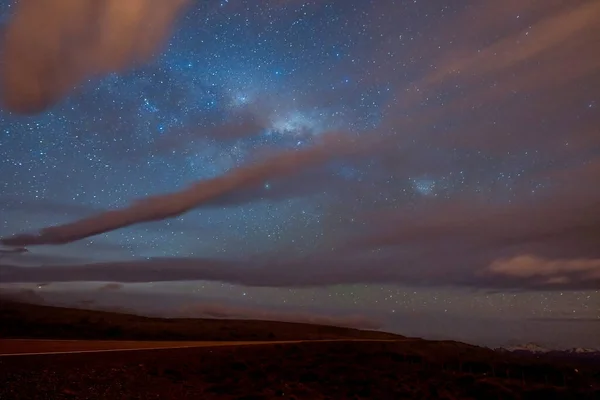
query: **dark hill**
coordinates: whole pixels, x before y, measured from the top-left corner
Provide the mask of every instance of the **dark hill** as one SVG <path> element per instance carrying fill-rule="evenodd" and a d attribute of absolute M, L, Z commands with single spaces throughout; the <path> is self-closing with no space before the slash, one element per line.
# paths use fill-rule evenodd
<path fill-rule="evenodd" d="M 392 334 L 318 325 L 264 321 L 204 319 L 162 319 L 108 312 L 74 309 L 0 301 L 0 337 L 9 338 L 98 339 L 237 341 L 260 340 L 310 340 L 302 343 L 271 343 L 262 345 L 160 350 L 0 357 L 0 398 L 79 398 L 100 399 L 107 398 L 240 399 L 303 398 L 316 399 L 428 398 L 451 399 L 591 399 L 600 397 L 600 366 L 573 360 L 559 360 L 547 356 L 496 351 L 453 341 L 432 341 L 406 338 Z M 389 341 L 317 342 L 310 339 L 393 339 Z"/>
<path fill-rule="evenodd" d="M 312 324 L 268 321 L 221 319 L 208 319 L 152 318 L 113 312 L 66 308 L 22 303 L 0 300 L 0 337 L 5 338 L 97 339 L 150 340 L 241 341 L 339 339 L 402 339 L 402 336 L 381 332 Z"/>

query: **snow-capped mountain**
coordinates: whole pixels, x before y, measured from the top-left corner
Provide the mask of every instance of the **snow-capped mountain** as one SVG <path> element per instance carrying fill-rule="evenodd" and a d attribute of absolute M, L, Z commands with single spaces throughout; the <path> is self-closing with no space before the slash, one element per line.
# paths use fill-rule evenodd
<path fill-rule="evenodd" d="M 550 351 L 552 351 L 551 350 L 541 346 L 534 343 L 526 343 L 528 344 L 509 346 L 503 348 L 503 349 L 511 352 L 520 351 L 524 351 L 534 353 L 546 353 Z"/>
<path fill-rule="evenodd" d="M 599 353 L 600 353 L 600 349 L 586 348 L 575 348 L 571 349 L 565 351 L 567 352 L 572 353 L 582 354 Z"/>
<path fill-rule="evenodd" d="M 568 349 L 550 349 L 534 343 L 529 343 L 521 345 L 512 345 L 497 349 L 498 351 L 516 353 L 527 353 L 539 355 L 544 354 L 549 356 L 568 357 L 581 357 L 590 358 L 588 357 L 596 358 L 600 357 L 600 349 L 588 348 L 582 348 L 580 347 Z"/>

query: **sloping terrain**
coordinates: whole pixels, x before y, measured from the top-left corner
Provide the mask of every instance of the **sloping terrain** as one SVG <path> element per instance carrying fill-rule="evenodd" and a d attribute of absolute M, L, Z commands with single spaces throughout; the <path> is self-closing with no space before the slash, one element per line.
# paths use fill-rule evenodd
<path fill-rule="evenodd" d="M 0 398 L 55 399 L 94 399 L 117 398 L 144 399 L 269 399 L 276 398 L 299 399 L 384 399 L 407 398 L 464 399 L 600 399 L 600 362 L 582 362 L 576 358 L 560 360 L 543 354 L 525 354 L 498 351 L 453 341 L 433 341 L 406 338 L 391 334 L 325 326 L 263 321 L 167 319 L 150 318 L 114 313 L 4 302 L 0 304 L 0 337 L 15 337 L 69 339 L 240 341 L 308 340 L 300 343 L 275 343 L 161 350 L 15 356 L 0 356 Z M 317 342 L 313 339 L 368 339 L 372 341 Z"/>
<path fill-rule="evenodd" d="M 5 301 L 0 301 L 0 338 L 47 338 L 58 339 L 165 340 L 223 341 L 274 340 L 351 339 L 399 339 L 404 337 L 388 333 L 310 324 L 267 321 L 220 319 L 176 319 L 152 318 L 118 313 L 46 306 Z"/>

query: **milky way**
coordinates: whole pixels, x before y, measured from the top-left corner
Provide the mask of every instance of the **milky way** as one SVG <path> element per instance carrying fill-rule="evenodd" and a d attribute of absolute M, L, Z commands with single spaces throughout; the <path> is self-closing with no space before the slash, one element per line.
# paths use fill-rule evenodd
<path fill-rule="evenodd" d="M 221 1 L 196 1 L 180 16 L 162 53 L 141 67 L 88 80 L 43 112 L 29 116 L 0 112 L 0 237 L 32 232 L 136 204 L 140 199 L 177 192 L 199 182 L 204 186 L 286 154 L 308 154 L 335 134 L 351 139 L 356 148 L 350 155 L 328 150 L 326 158 L 305 157 L 283 172 L 274 164 L 256 179 L 231 188 L 190 211 L 174 218 L 133 225 L 64 245 L 31 247 L 26 254 L 5 254 L 2 282 L 72 281 L 42 290 L 89 290 L 92 281 L 131 281 L 115 291 L 161 292 L 263 307 L 288 305 L 318 312 L 326 309 L 380 315 L 386 326 L 398 326 L 401 313 L 466 317 L 579 319 L 587 322 L 579 340 L 588 344 L 600 325 L 600 244 L 596 233 L 600 226 L 600 129 L 600 55 L 596 52 L 600 6 L 596 1 L 429 2 L 421 1 Z M 2 22 L 10 20 L 13 2 L 1 1 Z M 456 333 L 474 341 L 490 337 L 484 329 L 472 335 Z M 529 336 L 511 331 L 505 335 L 518 338 Z M 30 267 L 46 268 L 37 276 Z"/>

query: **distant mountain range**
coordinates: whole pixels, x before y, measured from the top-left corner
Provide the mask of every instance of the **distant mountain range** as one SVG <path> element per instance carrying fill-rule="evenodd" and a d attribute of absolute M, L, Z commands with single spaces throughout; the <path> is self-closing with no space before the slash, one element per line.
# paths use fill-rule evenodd
<path fill-rule="evenodd" d="M 510 346 L 504 347 L 498 350 L 502 351 L 513 352 L 523 352 L 544 354 L 551 353 L 576 354 L 596 354 L 600 355 L 600 349 L 586 348 L 582 348 L 580 347 L 561 350 L 549 349 L 534 343 L 527 343 L 522 345 Z"/>
<path fill-rule="evenodd" d="M 557 362 L 568 362 L 572 361 L 589 365 L 600 365 L 600 349 L 588 348 L 580 348 L 582 347 L 559 350 L 549 349 L 534 343 L 528 343 L 523 345 L 509 346 L 502 348 L 496 349 L 496 351 L 520 355 L 532 355 L 536 357 L 542 357 L 545 359 L 551 359 Z"/>

